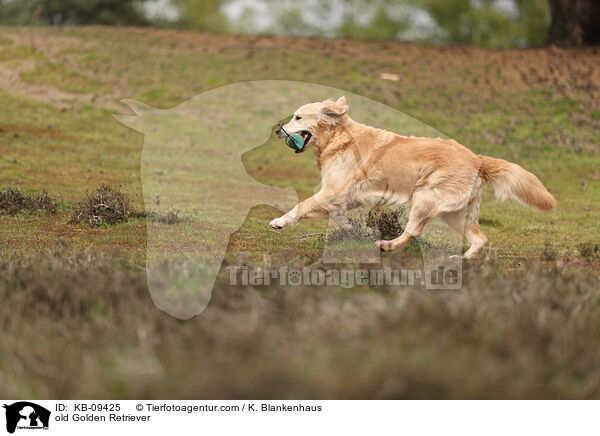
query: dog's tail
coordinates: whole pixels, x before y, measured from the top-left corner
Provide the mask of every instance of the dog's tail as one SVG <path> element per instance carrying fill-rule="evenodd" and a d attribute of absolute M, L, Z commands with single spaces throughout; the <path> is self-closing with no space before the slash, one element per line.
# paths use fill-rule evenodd
<path fill-rule="evenodd" d="M 498 159 L 480 155 L 482 162 L 480 170 L 480 174 L 484 181 L 488 181 L 493 185 L 497 200 L 513 199 L 519 201 L 538 210 L 547 211 L 554 209 L 557 205 L 555 198 L 551 195 L 535 175 L 527 171 L 518 165 L 502 159 Z"/>

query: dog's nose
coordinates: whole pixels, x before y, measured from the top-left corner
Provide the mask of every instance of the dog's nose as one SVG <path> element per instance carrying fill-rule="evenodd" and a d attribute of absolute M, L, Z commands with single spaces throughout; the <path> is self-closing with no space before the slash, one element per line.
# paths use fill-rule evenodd
<path fill-rule="evenodd" d="M 282 121 L 278 124 L 278 128 L 275 130 L 275 134 L 278 135 L 282 132 L 281 131 L 283 125 L 283 121 Z"/>

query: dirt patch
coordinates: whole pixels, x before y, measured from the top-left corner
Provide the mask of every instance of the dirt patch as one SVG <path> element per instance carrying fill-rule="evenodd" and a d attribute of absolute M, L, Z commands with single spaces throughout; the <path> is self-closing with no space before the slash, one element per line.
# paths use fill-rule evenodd
<path fill-rule="evenodd" d="M 0 125 L 0 133 L 6 133 L 15 135 L 19 135 L 23 134 L 60 140 L 64 140 L 71 139 L 70 137 L 63 134 L 59 129 L 54 127 L 42 128 L 26 125 Z"/>
<path fill-rule="evenodd" d="M 11 59 L 10 61 L 0 63 L 0 88 L 8 89 L 12 93 L 47 103 L 62 109 L 77 109 L 83 105 L 90 104 L 112 109 L 122 109 L 113 95 L 96 95 L 89 93 L 78 93 L 65 91 L 50 85 L 41 83 L 30 83 L 21 79 L 21 74 L 33 71 L 40 60 L 32 59 Z M 85 70 L 85 66 L 71 58 L 62 54 L 65 50 L 74 49 L 81 50 L 97 44 L 93 41 L 84 41 L 78 38 L 63 37 L 52 28 L 33 29 L 29 28 L 16 28 L 10 32 L 1 32 L 2 36 L 10 40 L 13 44 L 28 48 L 29 52 L 41 54 L 73 69 L 72 71 Z"/>
<path fill-rule="evenodd" d="M 86 94 L 79 94 L 64 92 L 48 85 L 36 84 L 30 84 L 20 79 L 20 71 L 27 71 L 27 68 L 10 69 L 5 66 L 0 65 L 0 88 L 7 89 L 12 93 L 21 96 L 52 104 L 56 107 L 61 108 L 72 109 L 78 107 L 83 104 L 91 104 L 94 96 Z"/>

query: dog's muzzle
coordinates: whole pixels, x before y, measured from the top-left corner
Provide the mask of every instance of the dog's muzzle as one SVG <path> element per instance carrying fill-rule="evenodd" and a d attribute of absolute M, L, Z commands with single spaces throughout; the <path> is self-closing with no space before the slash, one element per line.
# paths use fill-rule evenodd
<path fill-rule="evenodd" d="M 295 151 L 295 153 L 299 153 L 303 151 L 305 143 L 304 138 L 300 134 L 296 133 L 289 134 L 283 127 L 283 122 L 280 122 L 276 130 L 275 131 L 276 135 L 280 138 L 285 138 L 285 142 L 287 146 Z"/>

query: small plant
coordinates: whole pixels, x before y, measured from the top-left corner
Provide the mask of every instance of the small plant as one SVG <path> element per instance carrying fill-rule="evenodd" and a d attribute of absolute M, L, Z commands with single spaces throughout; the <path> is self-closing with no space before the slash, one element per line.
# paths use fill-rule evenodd
<path fill-rule="evenodd" d="M 130 196 L 126 193 L 122 192 L 119 187 L 112 187 L 106 184 L 102 184 L 93 191 L 87 193 L 85 198 L 78 203 L 72 215 L 70 222 L 74 224 L 84 223 L 94 227 L 99 227 L 103 225 L 110 225 L 128 221 L 130 215 L 135 213 L 132 207 Z"/>
<path fill-rule="evenodd" d="M 337 243 L 347 241 L 365 242 L 373 239 L 372 230 L 367 227 L 364 216 L 358 216 L 356 217 L 347 217 L 351 225 L 351 228 L 340 227 L 333 231 L 328 233 L 327 238 L 327 242 L 332 243 Z"/>
<path fill-rule="evenodd" d="M 21 212 L 30 213 L 44 212 L 51 213 L 56 213 L 58 206 L 57 201 L 48 194 L 45 190 L 36 196 L 23 194 L 19 188 L 7 187 L 0 191 L 0 215 L 9 215 L 13 216 Z"/>
<path fill-rule="evenodd" d="M 554 246 L 548 241 L 546 241 L 544 245 L 544 249 L 541 256 L 542 260 L 549 261 L 553 261 L 557 260 L 558 256 L 558 252 Z"/>
<path fill-rule="evenodd" d="M 367 216 L 362 215 L 347 217 L 352 227 L 348 228 L 341 227 L 329 233 L 327 238 L 329 242 L 355 241 L 360 242 L 369 241 L 376 238 L 385 239 L 393 239 L 399 236 L 403 231 L 400 221 L 405 215 L 404 209 L 392 209 L 380 207 L 371 210 Z"/>
<path fill-rule="evenodd" d="M 146 213 L 146 217 L 148 221 L 154 222 L 158 222 L 166 224 L 177 224 L 188 220 L 188 217 L 183 217 L 179 215 L 179 210 L 172 209 L 165 213 L 162 213 L 154 210 Z"/>
<path fill-rule="evenodd" d="M 371 210 L 369 213 L 366 220 L 367 226 L 371 227 L 379 231 L 381 239 L 390 240 L 388 239 L 393 239 L 401 235 L 404 230 L 399 221 L 404 218 L 405 212 L 403 208 L 398 209 L 394 209 L 379 207 Z"/>
<path fill-rule="evenodd" d="M 588 243 L 583 243 L 578 245 L 579 251 L 581 256 L 587 259 L 596 258 L 600 258 L 600 243 L 586 242 Z"/>

